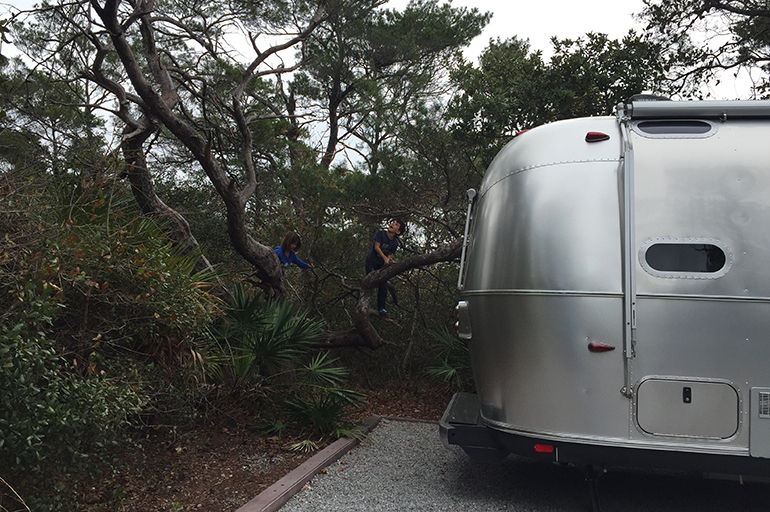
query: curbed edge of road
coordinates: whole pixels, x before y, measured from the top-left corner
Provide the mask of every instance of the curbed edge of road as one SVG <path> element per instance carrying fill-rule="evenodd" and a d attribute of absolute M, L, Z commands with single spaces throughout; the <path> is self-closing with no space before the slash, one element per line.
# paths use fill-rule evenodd
<path fill-rule="evenodd" d="M 351 438 L 342 438 L 329 445 L 296 468 L 241 507 L 235 512 L 276 512 L 285 504 L 317 474 L 359 444 L 359 440 Z M 436 423 L 438 422 L 408 418 L 398 418 L 386 416 L 373 415 L 362 422 L 357 428 L 365 434 L 369 433 L 379 424 L 382 419 L 397 421 L 428 423 Z"/>

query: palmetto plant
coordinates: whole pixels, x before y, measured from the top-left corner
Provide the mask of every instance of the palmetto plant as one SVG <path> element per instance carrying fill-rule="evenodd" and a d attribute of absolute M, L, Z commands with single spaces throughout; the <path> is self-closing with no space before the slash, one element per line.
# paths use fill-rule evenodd
<path fill-rule="evenodd" d="M 263 407 L 260 415 L 261 431 L 280 434 L 288 425 L 296 432 L 303 432 L 323 438 L 358 435 L 346 419 L 347 408 L 360 402 L 364 398 L 361 393 L 343 388 L 349 372 L 326 353 L 314 352 L 313 344 L 321 339 L 323 323 L 307 317 L 306 313 L 290 303 L 263 300 L 256 296 L 249 296 L 240 285 L 235 285 L 231 298 L 232 307 L 226 314 L 225 322 L 214 334 L 226 356 L 219 358 L 217 375 L 236 390 L 259 388 L 261 398 L 270 400 L 270 407 Z M 301 443 L 303 447 L 313 443 Z"/>
<path fill-rule="evenodd" d="M 283 374 L 295 372 L 294 368 L 306 358 L 312 343 L 319 340 L 322 332 L 322 323 L 307 317 L 307 314 L 294 305 L 247 295 L 242 286 L 238 283 L 234 288 L 231 298 L 232 306 L 226 313 L 225 323 L 213 334 L 228 356 L 233 378 L 238 381 L 246 381 L 262 383 L 268 380 L 278 380 Z"/>
<path fill-rule="evenodd" d="M 427 368 L 428 375 L 445 381 L 450 383 L 458 390 L 468 389 L 472 382 L 472 375 L 470 357 L 467 344 L 454 335 L 446 331 L 430 331 L 431 336 L 438 342 L 436 347 L 438 362 L 434 365 Z"/>
<path fill-rule="evenodd" d="M 343 388 L 349 372 L 325 352 L 317 353 L 312 345 L 321 339 L 323 323 L 307 317 L 306 313 L 293 304 L 261 299 L 247 294 L 241 285 L 235 285 L 231 298 L 232 308 L 226 312 L 225 322 L 213 333 L 226 357 L 220 357 L 215 366 L 216 373 L 222 381 L 241 391 L 259 388 L 259 397 L 270 401 L 270 407 L 261 407 L 259 431 L 279 434 L 288 426 L 296 433 L 303 432 L 321 438 L 357 435 L 346 417 L 348 407 L 359 403 L 364 398 L 361 393 Z M 303 447 L 314 443 L 302 443 Z"/>
<path fill-rule="evenodd" d="M 352 424 L 346 420 L 346 411 L 349 406 L 355 406 L 364 399 L 364 395 L 356 391 L 341 388 L 348 374 L 347 369 L 338 365 L 337 360 L 329 358 L 326 352 L 313 357 L 310 362 L 302 367 L 300 371 L 301 379 L 298 383 L 295 396 L 285 402 L 284 407 L 291 423 L 299 430 L 308 431 L 312 434 L 337 438 L 344 436 L 349 437 L 358 437 L 358 431 L 352 429 Z"/>

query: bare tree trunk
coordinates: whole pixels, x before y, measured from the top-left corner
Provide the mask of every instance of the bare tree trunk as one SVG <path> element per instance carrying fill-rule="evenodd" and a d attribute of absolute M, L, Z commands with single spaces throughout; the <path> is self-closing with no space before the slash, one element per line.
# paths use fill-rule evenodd
<path fill-rule="evenodd" d="M 148 169 L 143 144 L 156 129 L 146 117 L 143 121 L 147 128 L 139 132 L 134 131 L 130 134 L 128 126 L 124 131 L 125 137 L 121 146 L 127 169 L 126 174 L 131 185 L 132 193 L 141 211 L 144 215 L 163 218 L 170 224 L 172 242 L 176 245 L 183 247 L 185 253 L 195 249 L 200 245 L 192 234 L 189 224 L 184 217 L 164 203 L 156 194 L 153 182 Z M 211 264 L 203 254 L 195 265 L 195 271 L 199 272 L 211 268 Z"/>

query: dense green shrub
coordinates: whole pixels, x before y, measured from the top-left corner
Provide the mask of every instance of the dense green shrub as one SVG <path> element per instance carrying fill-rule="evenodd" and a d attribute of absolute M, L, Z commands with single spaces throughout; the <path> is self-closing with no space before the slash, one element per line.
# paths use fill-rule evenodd
<path fill-rule="evenodd" d="M 0 245 L 0 286 L 6 291 L 0 297 L 5 313 L 27 307 L 14 297 L 25 281 L 33 275 L 47 282 L 57 290 L 59 301 L 64 307 L 55 324 L 57 340 L 85 362 L 96 347 L 98 355 L 115 348 L 151 355 L 181 356 L 218 310 L 218 300 L 206 292 L 216 274 L 192 274 L 199 252 L 186 252 L 170 243 L 161 220 L 149 219 L 139 215 L 125 184 L 110 182 L 82 182 L 63 177 L 54 191 L 32 185 L 25 190 L 25 181 L 14 182 L 11 192 L 5 198 L 8 213 L 0 214 L 0 227 L 5 227 L 4 246 Z"/>
<path fill-rule="evenodd" d="M 212 335 L 217 345 L 215 352 L 224 356 L 211 359 L 212 369 L 224 384 L 239 386 L 263 385 L 291 378 L 295 365 L 300 364 L 309 352 L 312 343 L 320 341 L 323 323 L 309 318 L 296 305 L 270 300 L 263 300 L 257 295 L 249 295 L 239 283 L 233 287 L 230 307 L 226 310 L 223 322 L 213 328 Z"/>
<path fill-rule="evenodd" d="M 349 374 L 348 370 L 340 365 L 338 360 L 329 357 L 327 353 L 321 353 L 316 355 L 299 370 L 299 377 L 292 390 L 292 396 L 280 404 L 289 424 L 297 431 L 324 438 L 354 437 L 358 434 L 353 429 L 353 423 L 347 418 L 349 406 L 357 406 L 365 397 L 360 393 L 343 387 Z"/>
<path fill-rule="evenodd" d="M 217 301 L 206 293 L 206 289 L 215 276 L 211 274 L 192 274 L 199 252 L 184 254 L 183 249 L 171 245 L 161 223 L 139 216 L 120 191 L 95 186 L 93 190 L 82 190 L 64 218 L 60 220 L 60 234 L 49 242 L 49 251 L 59 255 L 54 270 L 68 286 L 64 299 L 68 305 L 67 326 L 87 341 L 99 336 L 103 343 L 118 343 L 145 353 L 156 354 L 163 351 L 178 356 L 184 341 L 193 338 L 206 323 Z"/>
<path fill-rule="evenodd" d="M 73 481 L 85 462 L 108 455 L 110 442 L 127 438 L 127 427 L 150 419 L 154 425 L 173 417 L 195 417 L 195 394 L 206 393 L 195 381 L 196 364 L 199 336 L 219 310 L 219 301 L 206 291 L 212 275 L 192 275 L 197 253 L 185 253 L 170 244 L 162 223 L 139 216 L 125 185 L 113 182 L 84 182 L 63 175 L 51 189 L 31 176 L 6 175 L 0 198 L 0 415 L 0 475 L 16 488 L 35 510 L 72 510 Z"/>
<path fill-rule="evenodd" d="M 140 385 L 128 371 L 118 375 L 108 375 L 103 371 L 97 372 L 91 367 L 82 372 L 77 369 L 76 360 L 68 361 L 63 358 L 51 331 L 52 322 L 63 306 L 45 291 L 54 291 L 47 285 L 30 282 L 19 295 L 26 304 L 26 308 L 0 328 L 0 465 L 10 469 L 21 468 L 28 470 L 38 468 L 41 462 L 52 456 L 64 463 L 115 437 L 128 416 L 137 412 L 147 402 Z"/>

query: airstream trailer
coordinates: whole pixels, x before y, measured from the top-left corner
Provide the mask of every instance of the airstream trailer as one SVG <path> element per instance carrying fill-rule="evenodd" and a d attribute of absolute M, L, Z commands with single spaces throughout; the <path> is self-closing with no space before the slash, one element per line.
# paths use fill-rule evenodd
<path fill-rule="evenodd" d="M 589 467 L 633 466 L 770 476 L 770 101 L 679 101 L 633 99 L 618 106 L 617 116 L 574 119 L 537 127 L 514 138 L 491 163 L 478 192 L 469 191 L 468 219 L 459 280 L 458 335 L 468 341 L 477 393 L 454 395 L 439 425 L 443 442 L 460 446 L 474 459 L 497 459 L 512 453 Z"/>

